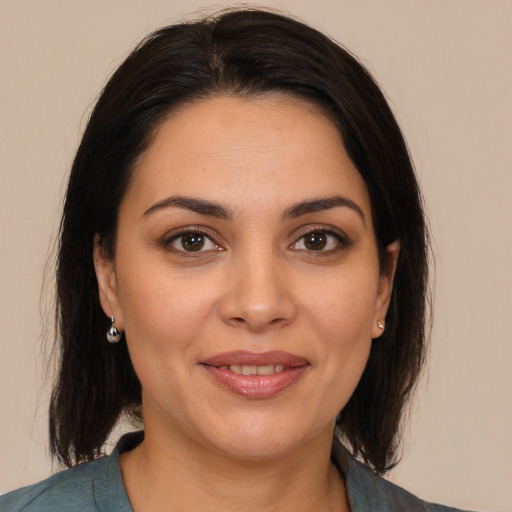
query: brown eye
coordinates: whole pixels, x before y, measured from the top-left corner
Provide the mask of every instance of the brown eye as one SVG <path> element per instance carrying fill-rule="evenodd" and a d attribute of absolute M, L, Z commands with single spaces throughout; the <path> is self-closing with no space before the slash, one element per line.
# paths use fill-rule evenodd
<path fill-rule="evenodd" d="M 289 248 L 296 250 L 310 252 L 321 252 L 328 253 L 346 247 L 348 242 L 341 236 L 328 230 L 315 230 L 304 234 Z"/>
<path fill-rule="evenodd" d="M 204 246 L 205 242 L 205 236 L 199 233 L 189 233 L 187 234 L 181 235 L 180 239 L 181 241 L 181 245 L 184 250 L 189 252 L 193 252 L 201 250 Z"/>
<path fill-rule="evenodd" d="M 173 237 L 166 245 L 168 247 L 172 247 L 175 251 L 191 253 L 194 252 L 202 252 L 214 250 L 223 250 L 220 246 L 213 242 L 209 236 L 201 232 L 189 231 L 183 232 Z"/>
<path fill-rule="evenodd" d="M 304 243 L 305 247 L 309 250 L 322 250 L 326 247 L 327 243 L 327 235 L 322 232 L 313 232 L 304 236 Z"/>

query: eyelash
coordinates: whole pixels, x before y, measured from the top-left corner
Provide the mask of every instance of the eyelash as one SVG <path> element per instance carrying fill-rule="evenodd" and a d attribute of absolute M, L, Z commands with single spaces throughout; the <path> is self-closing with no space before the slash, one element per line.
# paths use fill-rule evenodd
<path fill-rule="evenodd" d="M 320 225 L 311 227 L 299 234 L 298 238 L 289 247 L 291 250 L 304 252 L 312 254 L 323 255 L 331 254 L 348 247 L 350 243 L 347 236 L 343 233 L 331 226 Z M 205 238 L 215 245 L 215 251 L 223 251 L 224 249 L 214 234 L 202 226 L 191 226 L 182 229 L 178 232 L 163 240 L 162 244 L 165 249 L 172 250 L 181 256 L 186 257 L 198 257 L 203 253 L 212 251 L 212 249 L 202 250 L 202 246 L 198 251 L 189 251 L 172 247 L 172 244 L 188 234 L 197 235 Z M 326 250 L 317 250 L 295 247 L 308 236 L 314 234 L 323 234 L 332 237 L 336 240 L 337 246 Z"/>
<path fill-rule="evenodd" d="M 211 251 L 211 249 L 206 251 L 199 250 L 197 251 L 189 251 L 172 247 L 173 242 L 177 241 L 181 238 L 183 243 L 183 237 L 186 235 L 197 235 L 205 238 L 215 245 L 216 250 L 220 251 L 224 250 L 220 243 L 217 241 L 215 236 L 208 230 L 202 226 L 189 226 L 191 227 L 181 228 L 180 231 L 164 239 L 162 244 L 165 249 L 171 250 L 183 257 L 198 257 L 203 253 Z"/>
<path fill-rule="evenodd" d="M 343 249 L 347 248 L 350 244 L 348 237 L 342 232 L 332 226 L 318 225 L 319 226 L 308 227 L 305 231 L 300 234 L 296 241 L 291 244 L 290 248 L 293 250 L 306 252 L 311 256 L 313 255 L 324 256 L 335 253 Z M 309 235 L 313 235 L 314 234 L 322 234 L 335 239 L 337 246 L 326 250 L 311 250 L 294 247 L 302 241 Z"/>

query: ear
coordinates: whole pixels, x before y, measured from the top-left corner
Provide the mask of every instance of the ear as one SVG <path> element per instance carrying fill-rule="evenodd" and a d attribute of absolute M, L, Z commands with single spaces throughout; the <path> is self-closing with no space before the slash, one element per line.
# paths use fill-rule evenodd
<path fill-rule="evenodd" d="M 379 321 L 385 328 L 385 319 L 390 302 L 393 286 L 393 282 L 399 254 L 400 250 L 400 242 L 397 239 L 386 247 L 386 259 L 384 267 L 381 272 L 379 279 L 377 294 L 376 298 L 372 328 L 372 339 L 380 337 L 385 330 L 378 325 Z"/>
<path fill-rule="evenodd" d="M 110 318 L 114 314 L 116 326 L 122 332 L 124 325 L 121 310 L 118 299 L 114 261 L 106 255 L 105 250 L 100 242 L 100 235 L 96 233 L 93 240 L 93 260 L 98 286 L 99 297 L 101 306 L 106 316 Z"/>

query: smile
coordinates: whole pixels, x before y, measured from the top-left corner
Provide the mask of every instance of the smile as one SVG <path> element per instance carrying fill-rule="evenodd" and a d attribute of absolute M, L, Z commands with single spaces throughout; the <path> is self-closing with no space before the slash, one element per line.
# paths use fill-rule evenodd
<path fill-rule="evenodd" d="M 243 375 L 272 375 L 283 371 L 289 367 L 280 364 L 271 364 L 267 365 L 260 366 L 252 365 L 229 365 L 231 366 L 223 365 L 217 368 L 224 370 L 228 370 L 236 374 Z"/>
<path fill-rule="evenodd" d="M 310 366 L 309 362 L 302 358 L 286 352 L 276 351 L 261 353 L 255 353 L 242 351 L 220 354 L 201 363 L 204 368 L 216 383 L 236 394 L 248 398 L 270 398 L 286 390 L 299 381 Z"/>

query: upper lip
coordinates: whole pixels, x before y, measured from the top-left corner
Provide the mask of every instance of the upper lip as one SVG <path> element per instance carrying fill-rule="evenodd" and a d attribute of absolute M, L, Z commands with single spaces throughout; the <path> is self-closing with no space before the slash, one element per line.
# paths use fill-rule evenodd
<path fill-rule="evenodd" d="M 298 367 L 310 364 L 307 360 L 299 356 L 282 351 L 251 352 L 249 351 L 232 351 L 216 355 L 201 362 L 201 364 L 212 366 L 249 365 L 259 366 L 274 365 L 278 364 L 290 367 Z"/>

